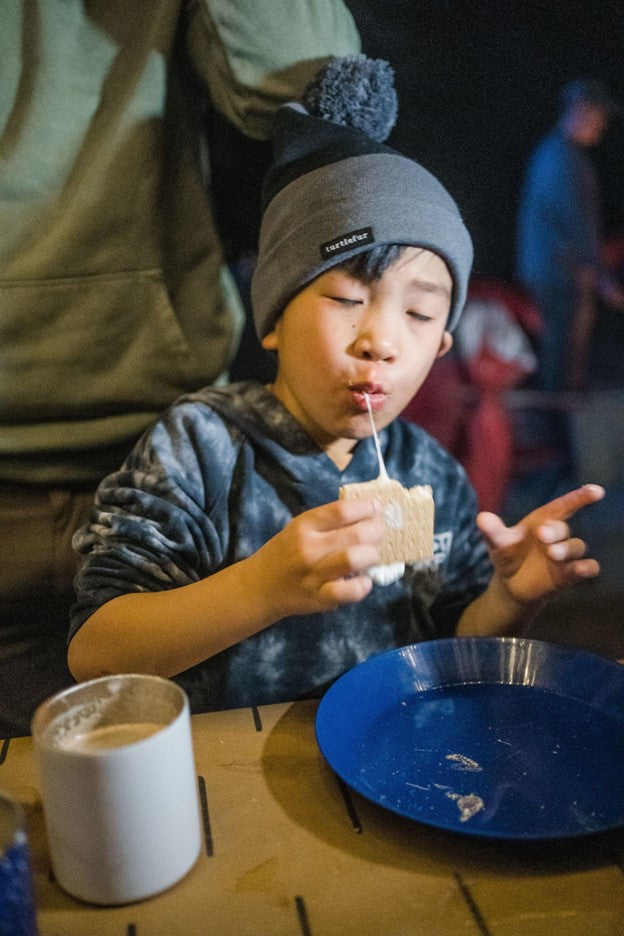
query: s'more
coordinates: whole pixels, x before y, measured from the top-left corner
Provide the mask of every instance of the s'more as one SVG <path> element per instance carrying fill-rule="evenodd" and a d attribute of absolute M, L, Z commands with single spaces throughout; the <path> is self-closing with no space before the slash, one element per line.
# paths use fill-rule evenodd
<path fill-rule="evenodd" d="M 364 392 L 371 428 L 379 465 L 379 476 L 374 480 L 343 485 L 339 490 L 339 499 L 374 499 L 382 505 L 386 530 L 379 545 L 381 563 L 367 571 L 374 583 L 380 585 L 388 585 L 402 577 L 406 564 L 429 563 L 433 558 L 434 504 L 431 485 L 419 485 L 406 488 L 398 481 L 389 477 L 386 469 L 374 420 L 369 394 Z"/>
<path fill-rule="evenodd" d="M 374 499 L 382 505 L 386 531 L 380 543 L 381 564 L 368 571 L 376 584 L 388 584 L 403 574 L 405 564 L 429 562 L 433 557 L 434 504 L 431 486 L 421 485 L 405 488 L 396 480 L 383 476 L 371 481 L 344 485 L 339 489 L 339 497 L 347 499 Z"/>

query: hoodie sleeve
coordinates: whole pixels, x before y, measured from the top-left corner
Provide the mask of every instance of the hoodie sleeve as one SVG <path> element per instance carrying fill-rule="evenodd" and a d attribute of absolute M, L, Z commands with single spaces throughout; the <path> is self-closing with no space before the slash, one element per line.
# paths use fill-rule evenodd
<path fill-rule="evenodd" d="M 221 566 L 230 541 L 227 504 L 230 469 L 236 456 L 227 430 L 217 415 L 195 406 L 181 406 L 172 408 L 137 445 L 120 470 L 108 476 L 99 487 L 91 522 L 75 533 L 73 546 L 84 558 L 75 583 L 78 599 L 72 611 L 70 639 L 84 622 L 100 606 L 123 593 L 161 591 L 189 584 L 209 575 Z M 197 455 L 202 439 L 210 435 L 210 458 L 203 461 Z"/>
<path fill-rule="evenodd" d="M 207 86 L 212 100 L 217 109 L 239 129 L 254 139 L 265 139 L 269 134 L 271 116 L 278 105 L 299 98 L 304 88 L 328 57 L 354 54 L 360 51 L 360 40 L 353 18 L 342 0 L 213 0 L 195 0 L 190 6 L 189 26 L 187 38 L 193 66 L 198 76 Z"/>

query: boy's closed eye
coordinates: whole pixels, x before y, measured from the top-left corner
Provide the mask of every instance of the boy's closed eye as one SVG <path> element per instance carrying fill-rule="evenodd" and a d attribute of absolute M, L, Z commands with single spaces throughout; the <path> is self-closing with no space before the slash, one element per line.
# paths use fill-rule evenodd
<path fill-rule="evenodd" d="M 406 310 L 406 314 L 412 319 L 419 322 L 428 322 L 433 320 L 434 316 L 430 314 L 417 310 L 413 309 Z"/>
<path fill-rule="evenodd" d="M 332 295 L 328 294 L 326 298 L 329 300 L 345 307 L 355 307 L 364 305 L 364 299 L 341 295 Z M 420 322 L 428 322 L 433 320 L 435 316 L 424 311 L 412 308 L 407 308 L 406 315 L 411 319 Z"/>
<path fill-rule="evenodd" d="M 331 295 L 327 297 L 332 301 L 342 305 L 348 306 L 352 306 L 363 305 L 363 300 L 359 298 L 355 298 L 351 297 L 336 295 Z"/>

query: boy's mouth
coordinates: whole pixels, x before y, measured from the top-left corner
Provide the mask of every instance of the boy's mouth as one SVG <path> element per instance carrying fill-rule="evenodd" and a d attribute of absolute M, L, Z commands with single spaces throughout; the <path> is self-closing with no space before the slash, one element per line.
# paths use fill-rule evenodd
<path fill-rule="evenodd" d="M 370 383 L 352 384 L 349 388 L 356 406 L 364 412 L 368 411 L 366 396 L 368 396 L 372 410 L 376 411 L 382 408 L 386 399 L 387 395 L 383 388 L 380 384 Z"/>

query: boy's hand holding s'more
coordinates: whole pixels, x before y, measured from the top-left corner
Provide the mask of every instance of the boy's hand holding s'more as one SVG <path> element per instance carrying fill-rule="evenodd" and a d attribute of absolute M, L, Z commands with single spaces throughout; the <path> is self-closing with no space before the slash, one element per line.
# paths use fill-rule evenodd
<path fill-rule="evenodd" d="M 371 499 L 340 500 L 305 511 L 294 518 L 247 561 L 253 572 L 252 587 L 255 594 L 265 596 L 270 606 L 267 617 L 275 619 L 289 615 L 323 612 L 361 600 L 371 591 L 372 583 L 367 570 L 381 561 L 379 547 L 385 532 L 382 505 Z"/>

